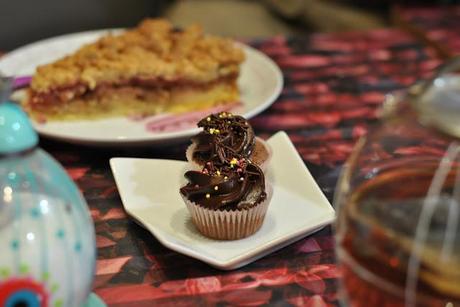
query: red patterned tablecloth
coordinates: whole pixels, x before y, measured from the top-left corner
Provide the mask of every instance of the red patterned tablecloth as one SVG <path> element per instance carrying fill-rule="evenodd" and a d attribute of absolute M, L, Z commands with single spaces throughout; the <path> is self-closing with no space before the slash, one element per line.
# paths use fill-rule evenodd
<path fill-rule="evenodd" d="M 395 18 L 398 23 L 413 34 L 424 40 L 438 51 L 441 57 L 448 58 L 456 55 L 460 55 L 460 5 L 442 5 L 444 6 L 418 7 L 400 7 L 395 10 Z"/>
<path fill-rule="evenodd" d="M 89 204 L 96 227 L 98 256 L 94 290 L 111 306 L 192 305 L 257 305 L 262 304 L 318 306 L 336 305 L 339 274 L 334 253 L 334 242 L 330 227 L 237 270 L 227 272 L 214 269 L 203 263 L 165 248 L 147 231 L 132 221 L 125 213 L 109 167 L 109 157 L 119 156 L 184 159 L 186 144 L 160 149 L 149 148 L 116 150 L 85 148 L 42 140 L 40 144 L 61 162 L 82 190 Z M 408 35 L 398 30 L 379 30 L 371 32 L 340 34 L 321 34 L 289 39 L 281 37 L 253 42 L 254 46 L 272 57 L 282 69 L 285 79 L 285 86 L 281 96 L 269 109 L 251 120 L 258 134 L 265 138 L 280 130 L 286 131 L 327 197 L 331 200 L 333 191 L 341 165 L 350 153 L 356 139 L 365 133 L 376 120 L 376 111 L 387 92 L 405 88 L 418 79 L 427 77 L 439 62 L 430 51 Z"/>

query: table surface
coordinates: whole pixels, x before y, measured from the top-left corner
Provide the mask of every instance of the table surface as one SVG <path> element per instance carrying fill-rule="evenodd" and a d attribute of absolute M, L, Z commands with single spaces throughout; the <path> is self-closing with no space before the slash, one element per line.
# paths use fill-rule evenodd
<path fill-rule="evenodd" d="M 184 151 L 188 144 L 182 144 L 167 148 L 119 149 L 97 149 L 63 144 L 41 139 L 41 146 L 59 160 L 81 189 L 88 203 L 96 226 L 98 255 L 94 291 L 111 306 L 192 305 L 257 305 L 261 304 L 323 306 L 336 305 L 339 274 L 334 253 L 334 241 L 330 227 L 235 271 L 220 271 L 198 261 L 165 248 L 147 231 L 132 221 L 125 213 L 109 166 L 109 158 L 116 156 L 185 159 Z M 378 110 L 387 92 L 403 89 L 422 78 L 427 78 L 440 63 L 435 53 L 411 36 L 398 29 L 385 29 L 366 32 L 331 34 L 315 34 L 300 38 L 276 37 L 268 40 L 252 41 L 252 45 L 264 52 L 277 62 L 284 74 L 285 86 L 281 96 L 269 109 L 251 120 L 258 135 L 266 138 L 280 130 L 285 130 L 326 196 L 331 200 L 341 166 L 352 150 L 354 142 L 376 123 Z"/>
<path fill-rule="evenodd" d="M 434 48 L 438 53 L 441 58 L 449 58 L 453 56 L 460 55 L 460 33 L 458 30 L 460 27 L 460 6 L 448 6 L 415 7 L 407 8 L 401 7 L 394 10 L 394 17 L 402 27 Z"/>

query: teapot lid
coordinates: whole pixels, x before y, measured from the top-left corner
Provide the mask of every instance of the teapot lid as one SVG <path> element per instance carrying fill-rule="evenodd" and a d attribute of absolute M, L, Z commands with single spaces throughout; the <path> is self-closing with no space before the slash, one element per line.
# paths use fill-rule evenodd
<path fill-rule="evenodd" d="M 0 76 L 0 155 L 6 155 L 18 153 L 35 147 L 38 143 L 38 137 L 24 111 L 17 105 L 7 100 L 11 91 L 11 78 L 8 78 Z"/>
<path fill-rule="evenodd" d="M 410 92 L 413 104 L 418 113 L 420 122 L 424 125 L 429 126 L 455 137 L 460 138 L 460 74 L 454 72 L 460 68 L 460 56 L 449 61 L 439 69 L 435 76 L 427 82 L 421 85 L 412 88 Z"/>

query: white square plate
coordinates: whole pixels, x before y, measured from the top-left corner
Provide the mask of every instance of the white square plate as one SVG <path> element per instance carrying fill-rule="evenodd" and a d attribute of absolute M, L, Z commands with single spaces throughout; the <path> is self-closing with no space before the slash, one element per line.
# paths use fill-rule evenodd
<path fill-rule="evenodd" d="M 166 247 L 205 262 L 217 268 L 227 270 L 238 268 L 258 259 L 320 229 L 334 220 L 335 212 L 307 169 L 286 133 L 278 132 L 267 141 L 274 151 L 268 171 L 267 179 L 272 183 L 274 190 L 264 223 L 259 231 L 250 237 L 233 241 L 219 241 L 204 237 L 195 229 L 185 205 L 179 194 L 179 188 L 186 182 L 183 176 L 188 164 L 182 161 L 152 159 L 112 158 L 110 163 L 125 210 L 156 237 Z"/>

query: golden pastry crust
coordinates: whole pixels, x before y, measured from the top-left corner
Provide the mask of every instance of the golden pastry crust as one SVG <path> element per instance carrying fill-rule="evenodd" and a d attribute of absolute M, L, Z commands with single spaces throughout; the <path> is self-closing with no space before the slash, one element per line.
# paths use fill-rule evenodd
<path fill-rule="evenodd" d="M 188 27 L 182 31 L 177 31 L 168 21 L 161 19 L 146 19 L 137 27 L 117 35 L 108 35 L 91 44 L 85 45 L 75 53 L 53 63 L 38 67 L 31 84 L 31 94 L 45 95 L 54 91 L 66 90 L 77 87 L 81 89 L 63 100 L 71 100 L 75 94 L 94 89 L 101 84 L 121 84 L 135 80 L 162 81 L 160 82 L 202 84 L 229 77 L 236 77 L 239 72 L 239 66 L 244 59 L 244 53 L 232 40 L 203 34 L 202 29 L 196 25 Z M 37 103 L 43 102 L 41 98 Z"/>

